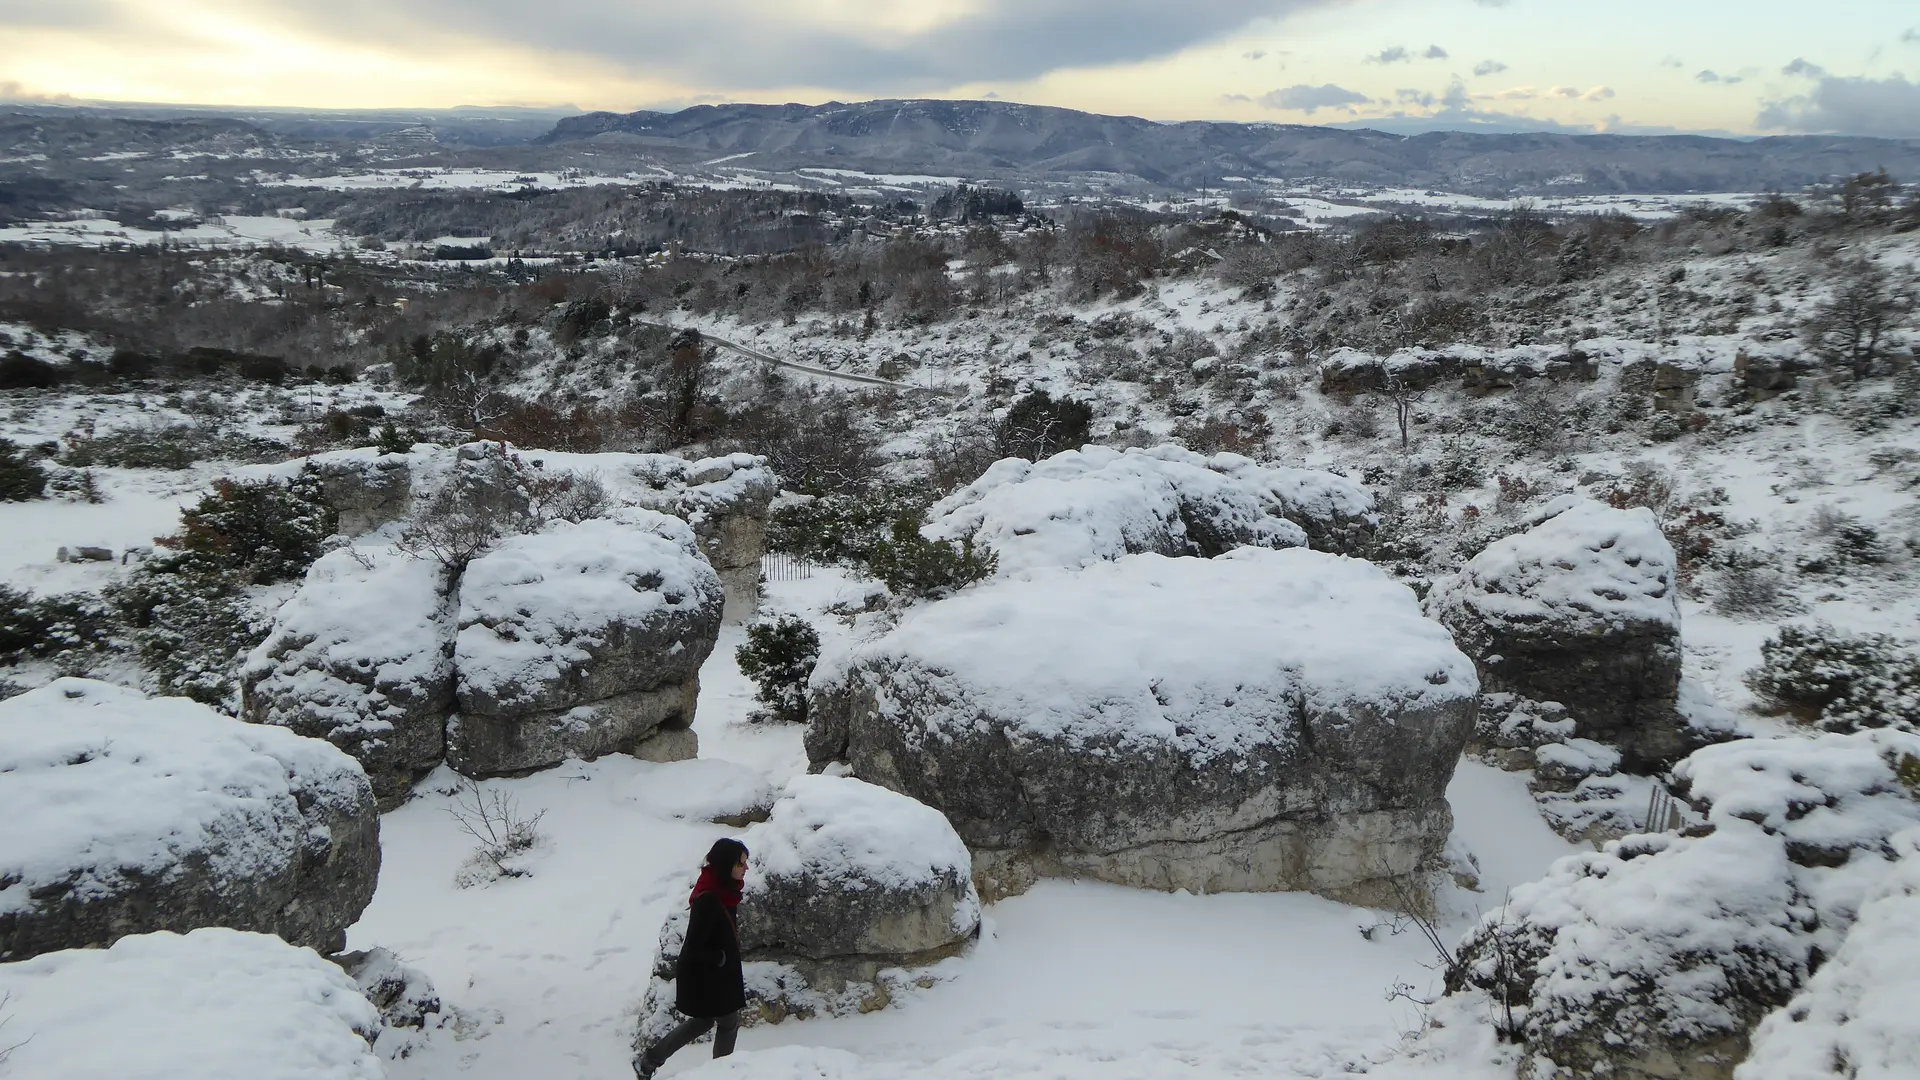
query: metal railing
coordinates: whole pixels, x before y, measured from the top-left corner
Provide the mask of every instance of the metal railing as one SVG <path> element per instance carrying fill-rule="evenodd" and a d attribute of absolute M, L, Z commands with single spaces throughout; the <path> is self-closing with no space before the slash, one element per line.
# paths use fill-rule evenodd
<path fill-rule="evenodd" d="M 772 582 L 806 580 L 812 576 L 814 565 L 810 560 L 785 553 L 771 552 L 763 555 L 761 562 L 761 571 L 764 582 Z"/>

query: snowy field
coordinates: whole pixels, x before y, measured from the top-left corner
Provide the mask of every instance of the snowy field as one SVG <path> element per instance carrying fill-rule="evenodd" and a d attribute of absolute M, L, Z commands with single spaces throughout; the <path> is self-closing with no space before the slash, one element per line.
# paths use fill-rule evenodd
<path fill-rule="evenodd" d="M 1386 993 L 1402 982 L 1424 995 L 1438 988 L 1434 954 L 1416 932 L 1361 934 L 1386 916 L 1302 894 L 1169 894 L 1089 883 L 1046 881 L 1024 895 L 990 906 L 983 940 L 969 956 L 943 962 L 939 983 L 878 1014 L 748 1028 L 733 1061 L 713 1065 L 699 1045 L 671 1060 L 662 1075 L 785 1077 L 984 1077 L 1334 1076 L 1381 1069 L 1420 1022 L 1419 1009 Z M 739 830 L 674 817 L 677 801 L 697 815 L 713 758 L 738 763 L 778 784 L 806 767 L 798 727 L 751 723 L 752 688 L 733 663 L 744 630 L 729 626 L 701 675 L 700 760 L 660 766 L 617 756 L 481 786 L 509 792 L 526 812 L 543 811 L 544 840 L 523 877 L 463 890 L 453 881 L 472 844 L 449 813 L 455 777 L 443 772 L 422 787 L 433 790 L 383 818 L 384 863 L 378 894 L 350 937 L 350 948 L 384 945 L 430 976 L 458 1018 L 387 1068 L 393 1080 L 622 1077 L 659 926 L 684 901 L 687 878 L 713 840 Z M 1454 888 L 1442 898 L 1449 941 L 1499 902 L 1508 885 L 1539 877 L 1553 860 L 1576 849 L 1544 825 L 1521 777 L 1463 761 L 1450 792 L 1457 817 L 1454 851 L 1475 853 L 1482 878 L 1479 893 Z M 843 631 L 823 608 L 859 586 L 830 570 L 772 586 L 767 608 L 806 614 L 828 635 Z M 1470 1078 L 1503 1074 L 1484 1052 L 1444 1059 L 1393 1061 L 1387 1074 Z"/>
<path fill-rule="evenodd" d="M 208 248 L 256 248 L 274 246 L 293 248 L 317 254 L 328 254 L 342 250 L 342 240 L 333 232 L 331 220 L 306 220 L 285 217 L 232 215 L 212 218 L 194 225 L 161 231 L 126 226 L 107 218 L 83 218 L 0 227 L 0 243 L 52 244 L 97 247 L 120 245 L 143 246 L 164 243 L 178 246 Z"/>

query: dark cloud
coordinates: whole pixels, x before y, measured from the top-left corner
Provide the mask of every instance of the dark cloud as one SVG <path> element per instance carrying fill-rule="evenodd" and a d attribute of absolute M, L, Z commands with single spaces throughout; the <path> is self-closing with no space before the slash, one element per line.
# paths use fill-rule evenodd
<path fill-rule="evenodd" d="M 1437 45 L 1430 45 L 1426 51 L 1422 54 L 1425 59 L 1436 60 L 1447 59 L 1450 55 L 1447 50 Z"/>
<path fill-rule="evenodd" d="M 1920 138 L 1920 85 L 1898 75 L 1882 79 L 1821 75 L 1809 93 L 1765 103 L 1755 122 L 1760 129 L 1810 133 L 1831 133 L 1898 138 Z"/>
<path fill-rule="evenodd" d="M 1473 67 L 1473 75 L 1482 77 L 1505 72 L 1510 69 L 1508 65 L 1498 60 L 1490 59 L 1481 62 Z"/>
<path fill-rule="evenodd" d="M 1302 84 L 1271 91 L 1261 96 L 1260 103 L 1270 108 L 1314 113 L 1321 109 L 1341 109 L 1351 112 L 1353 106 L 1372 102 L 1367 95 L 1329 83 L 1318 86 Z"/>
<path fill-rule="evenodd" d="M 1743 77 L 1736 75 L 1722 75 L 1709 69 L 1700 71 L 1695 77 L 1698 82 L 1706 84 L 1719 84 L 1730 85 L 1742 83 Z"/>
<path fill-rule="evenodd" d="M 1403 46 L 1395 46 L 1364 58 L 1364 62 L 1384 65 L 1411 61 L 1412 56 L 1409 50 Z"/>
<path fill-rule="evenodd" d="M 345 40 L 422 48 L 474 37 L 496 44 L 599 57 L 640 73 L 744 90 L 809 85 L 871 94 L 937 89 L 968 82 L 1030 79 L 1061 68 L 1110 65 L 1152 59 L 1229 35 L 1257 19 L 1324 6 L 1337 0 L 1193 0 L 1173 5 L 1160 0 L 987 0 L 957 19 L 916 33 L 854 32 L 826 26 L 771 0 L 708 0 L 691 4 L 621 0 L 352 0 L 259 0 L 266 11 L 303 20 L 312 30 Z"/>

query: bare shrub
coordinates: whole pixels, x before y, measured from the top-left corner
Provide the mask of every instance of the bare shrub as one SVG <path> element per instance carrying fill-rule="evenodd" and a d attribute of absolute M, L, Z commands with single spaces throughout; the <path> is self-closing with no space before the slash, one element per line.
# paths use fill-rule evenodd
<path fill-rule="evenodd" d="M 540 521 L 561 520 L 576 523 L 603 515 L 612 504 L 612 498 L 598 472 L 557 471 L 549 473 L 536 469 L 522 469 L 522 477 L 532 514 Z"/>
<path fill-rule="evenodd" d="M 533 531 L 539 520 L 512 467 L 503 461 L 487 476 L 457 476 L 436 493 L 426 508 L 415 517 L 396 543 L 399 550 L 418 558 L 433 558 L 456 574 L 506 535 Z"/>
<path fill-rule="evenodd" d="M 455 795 L 455 804 L 447 809 L 463 831 L 476 841 L 477 847 L 456 876 L 456 883 L 465 888 L 503 878 L 529 876 L 530 872 L 519 860 L 543 838 L 538 829 L 546 811 L 541 810 L 528 814 L 521 810 L 513 796 L 502 790 L 482 791 L 476 783 L 468 780 Z"/>

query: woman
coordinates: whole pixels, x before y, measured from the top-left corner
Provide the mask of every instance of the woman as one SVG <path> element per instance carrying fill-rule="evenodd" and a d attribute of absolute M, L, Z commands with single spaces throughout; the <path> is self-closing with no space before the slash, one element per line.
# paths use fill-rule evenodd
<path fill-rule="evenodd" d="M 732 1054 L 739 1027 L 739 1011 L 745 1004 L 744 980 L 735 914 L 748 865 L 747 848 L 737 840 L 721 839 L 712 846 L 690 896 L 690 918 L 676 966 L 676 1010 L 689 1018 L 658 1042 L 645 1049 L 633 1062 L 639 1080 L 648 1080 L 672 1054 L 711 1029 L 715 1030 L 714 1058 Z"/>

